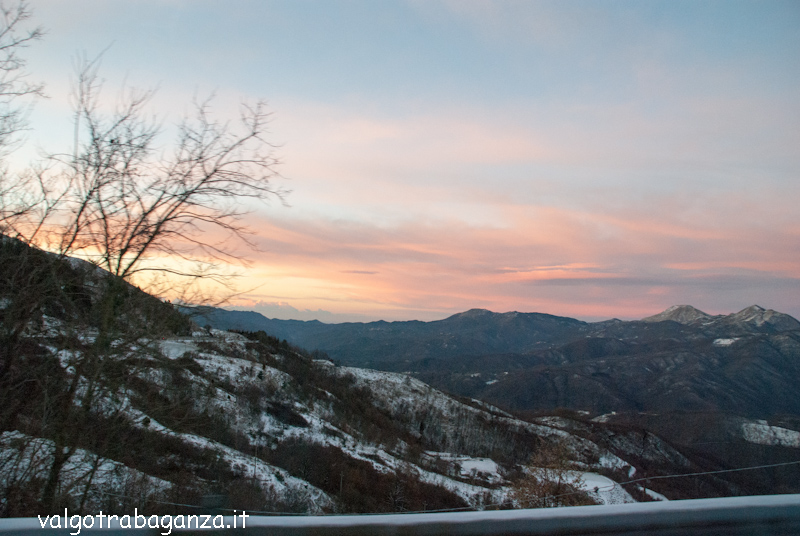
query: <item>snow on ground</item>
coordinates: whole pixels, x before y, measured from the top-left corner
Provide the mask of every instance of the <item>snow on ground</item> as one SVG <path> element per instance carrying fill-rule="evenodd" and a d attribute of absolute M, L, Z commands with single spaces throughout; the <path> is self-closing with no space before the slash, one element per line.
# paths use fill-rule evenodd
<path fill-rule="evenodd" d="M 132 488 L 147 489 L 151 496 L 157 496 L 171 487 L 171 483 L 130 468 L 119 462 L 101 457 L 89 451 L 77 448 L 63 466 L 60 477 L 60 491 L 79 499 L 86 493 L 86 505 L 101 505 L 108 502 L 106 495 L 119 495 Z M 0 434 L 0 489 L 7 489 L 13 485 L 21 485 L 35 478 L 45 479 L 53 459 L 54 443 L 48 439 L 32 437 L 17 431 L 8 431 Z"/>
<path fill-rule="evenodd" d="M 416 466 L 411 466 L 413 470 L 417 473 L 418 478 L 423 482 L 439 486 L 447 489 L 463 498 L 467 503 L 473 506 L 480 506 L 484 504 L 501 504 L 505 499 L 508 493 L 509 488 L 490 489 L 479 486 L 458 481 L 437 473 L 431 472 Z"/>
<path fill-rule="evenodd" d="M 324 405 L 316 404 L 314 408 L 295 405 L 294 409 L 308 422 L 308 427 L 294 427 L 283 424 L 267 413 L 262 413 L 256 423 L 246 419 L 236 420 L 235 426 L 246 433 L 253 432 L 266 443 L 276 439 L 283 441 L 293 436 L 317 444 L 336 447 L 355 459 L 371 464 L 377 472 L 386 473 L 408 470 L 408 464 L 376 446 L 362 443 L 354 437 L 331 425 L 323 416 L 328 412 Z M 333 502 L 325 493 L 302 480 L 290 476 L 282 470 L 205 438 L 190 434 L 177 434 L 151 419 L 149 425 L 151 429 L 167 434 L 176 435 L 182 439 L 199 447 L 216 451 L 233 467 L 255 474 L 265 487 L 272 486 L 279 492 L 287 487 L 297 490 L 309 490 L 309 507 L 312 512 L 320 506 L 330 506 Z M 202 352 L 194 358 L 206 371 L 235 384 L 247 381 L 254 381 L 252 369 L 266 372 L 266 381 L 274 381 L 278 384 L 291 381 L 291 376 L 271 367 L 263 367 L 248 360 Z M 414 468 L 422 481 L 444 486 L 474 504 L 475 498 L 489 491 L 485 488 L 462 483 L 447 477 Z M 216 405 L 229 409 L 231 415 L 239 415 L 236 400 L 230 398 L 229 393 L 219 390 L 214 397 Z M 166 352 L 173 351 L 172 355 L 178 357 L 186 351 L 191 351 L 191 344 L 179 342 L 172 345 L 166 345 Z M 135 422 L 144 422 L 145 414 L 133 416 Z M 427 386 L 419 382 L 414 386 L 423 391 Z M 281 473 L 281 477 L 276 477 L 275 473 Z"/>
<path fill-rule="evenodd" d="M 263 489 L 274 489 L 280 496 L 284 497 L 289 493 L 300 493 L 308 512 L 314 514 L 321 514 L 324 508 L 333 508 L 333 500 L 322 490 L 301 479 L 290 475 L 287 471 L 269 464 L 253 456 L 248 455 L 229 447 L 197 435 L 183 433 L 178 436 L 186 442 L 207 450 L 212 450 L 220 454 L 230 467 L 244 476 L 252 476 L 259 481 Z"/>
<path fill-rule="evenodd" d="M 742 422 L 741 428 L 744 439 L 749 442 L 764 445 L 770 445 L 787 447 L 800 448 L 800 432 L 776 426 L 771 426 L 764 420 Z"/>
<path fill-rule="evenodd" d="M 233 384 L 239 384 L 243 382 L 260 383 L 269 381 L 276 385 L 291 381 L 291 375 L 269 366 L 260 364 L 250 360 L 220 355 L 221 354 L 201 352 L 195 357 L 195 361 L 201 365 L 209 373 L 214 374 L 217 378 L 225 380 Z M 259 372 L 263 378 L 258 377 Z"/>
<path fill-rule="evenodd" d="M 504 416 L 509 418 L 513 418 L 513 415 L 495 406 L 483 401 L 471 397 L 471 402 L 479 407 L 484 409 L 490 413 Z"/>
<path fill-rule="evenodd" d="M 422 396 L 435 397 L 437 393 L 434 389 L 419 380 L 403 374 L 350 367 L 340 367 L 336 370 L 342 375 L 351 373 L 360 384 L 367 386 L 374 392 L 386 396 L 380 397 L 392 404 L 392 409 L 396 409 L 403 402 L 412 403 L 416 401 Z"/>
<path fill-rule="evenodd" d="M 367 387 L 378 395 L 376 399 L 387 403 L 390 411 L 395 412 L 404 407 L 417 407 L 422 402 L 429 407 L 439 411 L 441 416 L 439 422 L 446 424 L 454 417 L 460 413 L 465 412 L 475 415 L 486 416 L 486 410 L 478 409 L 459 402 L 417 379 L 400 373 L 387 372 L 349 367 L 340 367 L 336 370 L 341 374 L 352 374 L 360 385 Z M 510 417 L 496 417 L 498 422 L 525 429 L 530 432 L 545 437 L 552 437 L 573 438 L 568 432 L 552 427 L 521 421 Z"/>
<path fill-rule="evenodd" d="M 503 492 L 496 493 L 482 486 L 469 484 L 409 464 L 376 446 L 363 443 L 333 426 L 319 414 L 327 413 L 323 403 L 315 408 L 297 405 L 293 408 L 308 422 L 308 427 L 293 427 L 280 423 L 268 414 L 262 413 L 256 425 L 245 418 L 235 423 L 236 427 L 246 432 L 254 432 L 262 437 L 275 436 L 283 440 L 294 436 L 310 442 L 339 448 L 353 458 L 369 463 L 378 471 L 384 473 L 406 471 L 410 469 L 415 472 L 421 481 L 441 486 L 454 492 L 472 504 L 480 504 L 485 496 L 502 498 Z M 267 380 L 278 382 L 291 381 L 291 376 L 281 371 L 242 359 L 202 352 L 194 358 L 206 371 L 235 384 L 247 381 L 256 381 L 253 372 L 266 371 Z M 255 472 L 258 479 L 280 491 L 282 483 L 273 474 L 282 471 L 259 460 L 202 437 L 190 434 L 179 434 L 170 430 L 151 419 L 150 428 L 166 434 L 178 435 L 182 439 L 203 448 L 218 451 L 230 465 L 244 471 Z M 415 403 L 420 395 L 430 396 L 437 395 L 445 401 L 454 403 L 451 399 L 421 382 L 405 376 L 360 369 L 352 369 L 360 379 L 371 380 L 371 385 L 392 388 L 392 392 L 406 391 L 408 403 Z M 284 482 L 295 489 L 301 488 L 311 490 L 310 503 L 318 507 L 332 504 L 331 499 L 323 492 L 302 480 L 286 475 L 282 475 Z M 186 351 L 193 351 L 191 342 L 181 341 L 164 345 L 162 340 L 162 351 L 178 358 Z M 218 391 L 214 398 L 217 405 L 230 408 L 230 415 L 239 415 L 236 400 L 230 398 L 228 393 Z M 145 418 L 145 414 L 134 417 L 134 421 L 141 423 Z M 489 461 L 497 469 L 493 461 L 487 460 L 482 465 L 488 467 Z M 398 399 L 386 397 L 390 402 L 397 403 Z"/>
<path fill-rule="evenodd" d="M 647 488 L 644 488 L 640 486 L 640 490 L 641 488 L 647 495 L 655 500 L 660 501 L 669 501 L 669 499 L 665 496 L 664 495 L 654 491 Z"/>
<path fill-rule="evenodd" d="M 197 352 L 197 346 L 188 340 L 174 339 L 168 339 L 160 341 L 159 346 L 163 355 L 170 359 L 178 359 L 188 352 Z"/>
<path fill-rule="evenodd" d="M 331 425 L 312 414 L 304 414 L 310 425 L 308 429 L 300 428 L 290 428 L 286 430 L 286 437 L 296 436 L 306 441 L 339 448 L 350 457 L 369 463 L 380 473 L 413 472 L 421 482 L 432 484 L 445 488 L 456 494 L 473 506 L 484 504 L 498 504 L 502 502 L 507 492 L 507 488 L 491 489 L 475 484 L 466 483 L 406 462 L 377 446 L 363 443 L 352 436 L 340 431 L 342 437 L 325 432 Z M 493 461 L 484 458 L 481 466 L 498 468 Z M 468 460 L 475 460 L 476 466 L 480 464 L 479 459 L 463 457 Z M 458 455 L 445 454 L 454 458 Z"/>
<path fill-rule="evenodd" d="M 210 332 L 211 336 L 216 344 L 225 343 L 223 344 L 229 348 L 237 348 L 238 350 L 245 351 L 248 340 L 244 335 L 227 331 L 216 329 L 211 329 Z"/>
<path fill-rule="evenodd" d="M 292 380 L 290 375 L 278 369 L 246 359 L 210 352 L 200 351 L 193 340 L 184 338 L 175 338 L 159 341 L 159 346 L 163 355 L 170 359 L 177 359 L 190 352 L 195 362 L 203 368 L 205 375 L 221 381 L 231 386 L 237 387 L 248 384 L 264 386 L 269 383 L 276 389 Z M 235 416 L 238 424 L 241 408 L 237 404 L 235 395 L 214 384 L 212 400 L 217 407 L 230 415 Z M 162 386 L 168 379 L 160 369 L 151 369 L 139 375 L 146 380 Z M 184 374 L 195 384 L 207 387 L 215 383 L 188 370 L 184 370 Z M 233 334 L 233 344 L 238 345 L 241 341 L 238 334 Z M 217 343 L 228 339 L 218 337 L 213 340 Z M 199 399 L 195 408 L 202 410 Z"/>
<path fill-rule="evenodd" d="M 713 345 L 716 346 L 721 347 L 725 347 L 730 346 L 739 339 L 737 338 L 718 338 L 713 341 Z"/>
<path fill-rule="evenodd" d="M 340 374 L 348 373 L 354 375 L 358 382 L 379 395 L 377 399 L 389 404 L 388 410 L 396 413 L 401 407 L 419 407 L 423 403 L 433 410 L 439 412 L 438 421 L 444 424 L 454 421 L 453 417 L 463 412 L 485 415 L 484 411 L 460 403 L 441 392 L 418 380 L 402 374 L 364 369 L 342 367 L 338 369 Z M 540 437 L 566 441 L 570 450 L 576 458 L 597 458 L 601 467 L 613 469 L 625 469 L 631 465 L 606 449 L 589 440 L 570 433 L 559 428 L 568 424 L 567 420 L 556 417 L 533 423 L 518 420 L 511 417 L 493 417 L 500 423 L 523 429 Z"/>
<path fill-rule="evenodd" d="M 476 476 L 485 475 L 486 480 L 493 482 L 500 482 L 503 480 L 499 473 L 499 468 L 496 462 L 488 458 L 474 458 L 462 457 L 458 462 L 461 468 L 461 474 L 464 476 Z"/>
<path fill-rule="evenodd" d="M 581 489 L 587 491 L 589 495 L 601 504 L 605 505 L 616 504 L 632 503 L 636 502 L 630 494 L 614 481 L 604 476 L 590 472 L 576 473 L 581 478 L 582 484 Z"/>
<path fill-rule="evenodd" d="M 533 419 L 537 422 L 546 426 L 562 429 L 570 426 L 572 422 L 564 418 L 556 416 L 546 416 Z"/>
<path fill-rule="evenodd" d="M 500 484 L 506 481 L 500 474 L 500 468 L 496 462 L 489 458 L 477 458 L 444 452 L 426 451 L 425 454 L 432 460 L 442 460 L 446 462 L 451 466 L 458 464 L 459 473 L 462 477 L 476 479 L 492 484 Z"/>
<path fill-rule="evenodd" d="M 122 409 L 135 426 L 145 427 L 154 432 L 179 438 L 186 443 L 217 453 L 234 471 L 256 478 L 265 490 L 272 488 L 281 497 L 293 496 L 304 504 L 308 512 L 314 514 L 322 513 L 323 509 L 333 507 L 333 501 L 325 492 L 303 480 L 292 476 L 286 471 L 220 443 L 195 434 L 175 432 L 129 404 L 128 394 L 122 394 Z M 289 380 L 289 375 L 272 367 L 262 366 L 251 361 L 214 354 L 201 353 L 195 359 L 205 370 L 233 383 Z M 213 403 L 231 416 L 237 429 L 264 439 L 270 435 L 282 435 L 286 426 L 267 413 L 261 413 L 256 420 L 243 416 L 235 395 L 215 387 L 212 398 Z M 177 340 L 175 344 L 167 344 L 165 353 L 173 351 L 172 356 L 181 356 L 191 344 Z M 208 384 L 206 380 L 187 371 L 194 381 Z M 253 373 L 254 366 L 256 371 L 262 372 L 263 380 Z M 162 352 L 165 347 L 163 343 L 168 341 L 162 341 Z"/>
<path fill-rule="evenodd" d="M 505 482 L 496 463 L 490 459 L 447 453 L 427 453 L 445 459 L 453 466 L 458 462 L 460 478 L 477 480 L 469 483 L 402 461 L 402 447 L 394 455 L 378 446 L 365 443 L 329 424 L 329 406 L 324 399 L 308 404 L 295 403 L 292 408 L 308 422 L 308 427 L 287 426 L 265 411 L 255 417 L 241 414 L 241 405 L 235 393 L 214 386 L 211 402 L 235 418 L 235 427 L 257 439 L 262 446 L 294 436 L 310 442 L 337 447 L 351 457 L 371 464 L 379 472 L 414 472 L 421 481 L 449 489 L 474 506 L 503 502 L 510 490 L 506 487 L 491 489 L 480 484 L 497 486 Z M 185 370 L 194 381 L 210 384 L 204 377 L 210 374 L 232 386 L 269 383 L 279 386 L 292 382 L 292 377 L 285 372 L 244 359 L 200 350 L 197 342 L 206 339 L 219 346 L 239 352 L 246 352 L 245 338 L 240 335 L 212 329 L 212 337 L 200 331 L 192 338 L 175 338 L 158 341 L 162 354 L 171 359 L 179 359 L 188 352 L 204 370 L 202 377 Z M 146 422 L 151 430 L 167 435 L 176 436 L 185 442 L 215 452 L 235 470 L 256 477 L 266 489 L 271 488 L 282 495 L 293 493 L 302 497 L 309 512 L 318 513 L 334 504 L 332 499 L 319 488 L 259 459 L 198 435 L 174 432 L 130 405 L 125 394 L 115 402 L 140 427 Z M 338 374 L 352 374 L 358 382 L 376 393 L 376 400 L 386 403 L 386 409 L 396 413 L 404 408 L 428 407 L 438 414 L 436 418 L 446 426 L 457 426 L 457 418 L 485 416 L 487 411 L 466 405 L 414 378 L 401 374 L 354 368 L 336 367 Z M 505 413 L 500 418 L 498 409 L 492 418 L 502 423 L 527 430 L 542 437 L 566 439 L 576 455 L 594 454 L 598 457 L 601 466 L 613 468 L 631 467 L 626 462 L 592 442 L 560 429 L 568 424 L 563 420 L 542 421 L 538 424 L 520 421 Z M 602 504 L 615 504 L 634 501 L 628 494 L 608 478 L 590 472 L 582 473 L 587 490 Z M 155 376 L 147 379 L 161 385 L 167 379 L 161 370 L 153 370 Z"/>
<path fill-rule="evenodd" d="M 629 464 L 617 456 L 609 452 L 606 452 L 601 455 L 598 464 L 602 467 L 614 470 L 617 469 L 624 469 L 631 466 Z"/>
<path fill-rule="evenodd" d="M 620 452 L 638 453 L 639 457 L 657 463 L 669 462 L 684 467 L 691 467 L 691 463 L 686 457 L 656 436 L 650 433 L 640 434 L 632 433 L 630 434 L 615 434 L 608 438 L 609 444 L 608 448 Z M 600 463 L 606 467 L 623 469 L 629 464 L 616 462 L 610 463 L 610 461 Z"/>
<path fill-rule="evenodd" d="M 333 508 L 333 501 L 325 492 L 303 480 L 292 476 L 286 471 L 215 441 L 193 434 L 175 432 L 138 410 L 131 407 L 127 412 L 132 421 L 141 427 L 146 421 L 150 430 L 176 437 L 199 448 L 215 452 L 234 470 L 244 475 L 251 475 L 259 481 L 264 489 L 274 489 L 280 497 L 292 494 L 300 497 L 309 513 L 321 513 L 323 508 Z M 178 359 L 188 352 L 192 352 L 195 362 L 202 366 L 205 372 L 233 386 L 271 383 L 275 387 L 292 380 L 290 375 L 277 369 L 248 360 L 211 352 L 199 351 L 196 341 L 206 338 L 217 345 L 223 344 L 235 347 L 239 351 L 245 351 L 245 340 L 241 335 L 213 330 L 211 339 L 201 332 L 192 339 L 180 338 L 166 339 L 159 342 L 161 352 L 170 359 Z M 309 428 L 293 428 L 282 423 L 264 411 L 255 418 L 243 412 L 237 396 L 215 386 L 211 399 L 212 403 L 230 416 L 234 427 L 259 439 L 264 446 L 271 442 L 270 437 L 285 438 L 295 434 L 322 443 L 326 434 L 312 432 L 314 428 L 320 430 L 328 424 L 318 420 Z M 315 420 L 306 406 L 297 406 L 298 412 L 311 421 Z M 200 384 L 208 384 L 207 380 L 188 371 L 184 373 Z M 312 438 L 306 437 L 311 432 Z"/>
<path fill-rule="evenodd" d="M 210 450 L 216 453 L 234 470 L 245 476 L 252 476 L 259 481 L 263 489 L 273 489 L 281 496 L 285 496 L 289 493 L 299 494 L 306 506 L 308 512 L 314 514 L 322 513 L 322 508 L 333 507 L 333 501 L 325 492 L 303 480 L 290 475 L 287 471 L 269 464 L 259 459 L 207 438 L 193 434 L 176 432 L 168 428 L 136 409 L 131 409 L 131 415 L 138 426 L 144 427 L 142 422 L 149 417 L 147 428 L 165 435 L 176 437 L 189 444 L 204 450 Z"/>

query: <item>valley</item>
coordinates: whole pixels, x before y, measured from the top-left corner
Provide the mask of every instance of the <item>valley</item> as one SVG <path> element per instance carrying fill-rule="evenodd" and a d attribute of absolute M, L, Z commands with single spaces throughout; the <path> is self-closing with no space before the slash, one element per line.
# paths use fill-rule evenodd
<path fill-rule="evenodd" d="M 526 420 L 556 414 L 586 422 L 630 427 L 660 436 L 697 459 L 728 468 L 794 461 L 797 452 L 792 439 L 800 428 L 800 393 L 796 388 L 800 375 L 800 322 L 788 315 L 753 305 L 735 314 L 711 316 L 691 306 L 677 306 L 639 321 L 612 320 L 593 323 L 535 313 L 495 313 L 476 309 L 436 322 L 377 322 L 362 324 L 330 324 L 265 319 L 256 313 L 216 310 L 203 312 L 199 321 L 227 327 L 268 328 L 295 344 L 316 348 L 342 364 L 401 371 L 454 395 L 482 400 Z M 774 489 L 797 490 L 797 467 L 785 467 L 732 477 L 737 482 L 764 494 Z M 754 430 L 762 430 L 756 441 Z"/>

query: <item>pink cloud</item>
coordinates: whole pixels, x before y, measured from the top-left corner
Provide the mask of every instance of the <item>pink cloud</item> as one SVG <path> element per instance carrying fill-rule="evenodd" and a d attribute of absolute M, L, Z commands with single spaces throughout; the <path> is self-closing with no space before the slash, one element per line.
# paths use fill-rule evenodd
<path fill-rule="evenodd" d="M 425 312 L 430 318 L 478 306 L 498 310 L 541 311 L 582 317 L 642 317 L 673 304 L 701 298 L 708 302 L 696 304 L 712 311 L 754 296 L 755 301 L 777 300 L 764 305 L 791 312 L 800 292 L 792 287 L 800 278 L 797 248 L 784 247 L 799 241 L 797 232 L 776 230 L 767 242 L 763 234 L 734 227 L 701 232 L 689 225 L 659 221 L 657 217 L 637 219 L 622 216 L 594 215 L 552 208 L 510 206 L 505 226 L 471 227 L 456 219 L 408 223 L 386 229 L 365 223 L 330 220 L 266 219 L 259 225 L 263 255 L 254 262 L 263 272 L 264 292 L 304 304 L 307 309 L 313 304 L 334 311 L 381 310 L 386 318 L 408 318 L 406 311 Z M 280 294 L 289 279 L 299 282 L 292 297 Z"/>

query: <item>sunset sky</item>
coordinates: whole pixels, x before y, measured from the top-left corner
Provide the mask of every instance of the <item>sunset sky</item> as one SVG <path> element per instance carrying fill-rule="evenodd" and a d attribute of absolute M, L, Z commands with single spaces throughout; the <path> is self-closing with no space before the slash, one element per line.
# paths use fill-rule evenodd
<path fill-rule="evenodd" d="M 69 88 L 75 56 L 104 54 L 102 72 L 111 95 L 122 84 L 159 89 L 151 104 L 167 125 L 178 121 L 194 95 L 216 94 L 215 111 L 234 117 L 239 102 L 265 98 L 274 114 L 269 135 L 282 162 L 280 186 L 291 190 L 286 206 L 277 201 L 257 209 L 248 220 L 260 247 L 239 286 L 246 291 L 234 304 L 273 317 L 328 321 L 438 319 L 475 307 L 499 311 L 544 312 L 589 320 L 642 318 L 676 304 L 691 304 L 709 313 L 731 313 L 755 303 L 800 317 L 800 1 L 434 1 L 102 0 L 30 0 L 34 20 L 48 31 L 44 39 L 25 51 L 33 78 L 45 82 L 49 99 L 38 103 L 31 115 L 30 143 L 55 151 L 71 142 Z"/>

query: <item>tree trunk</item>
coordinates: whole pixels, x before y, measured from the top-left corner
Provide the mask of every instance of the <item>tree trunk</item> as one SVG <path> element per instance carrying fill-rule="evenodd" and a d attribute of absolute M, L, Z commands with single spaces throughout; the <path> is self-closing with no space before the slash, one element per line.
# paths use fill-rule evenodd
<path fill-rule="evenodd" d="M 74 450 L 73 448 L 68 448 L 60 444 L 56 444 L 54 449 L 53 458 L 53 462 L 50 467 L 47 480 L 42 495 L 41 503 L 45 513 L 54 513 L 55 509 L 56 494 L 62 469 L 65 464 L 71 456 Z"/>

